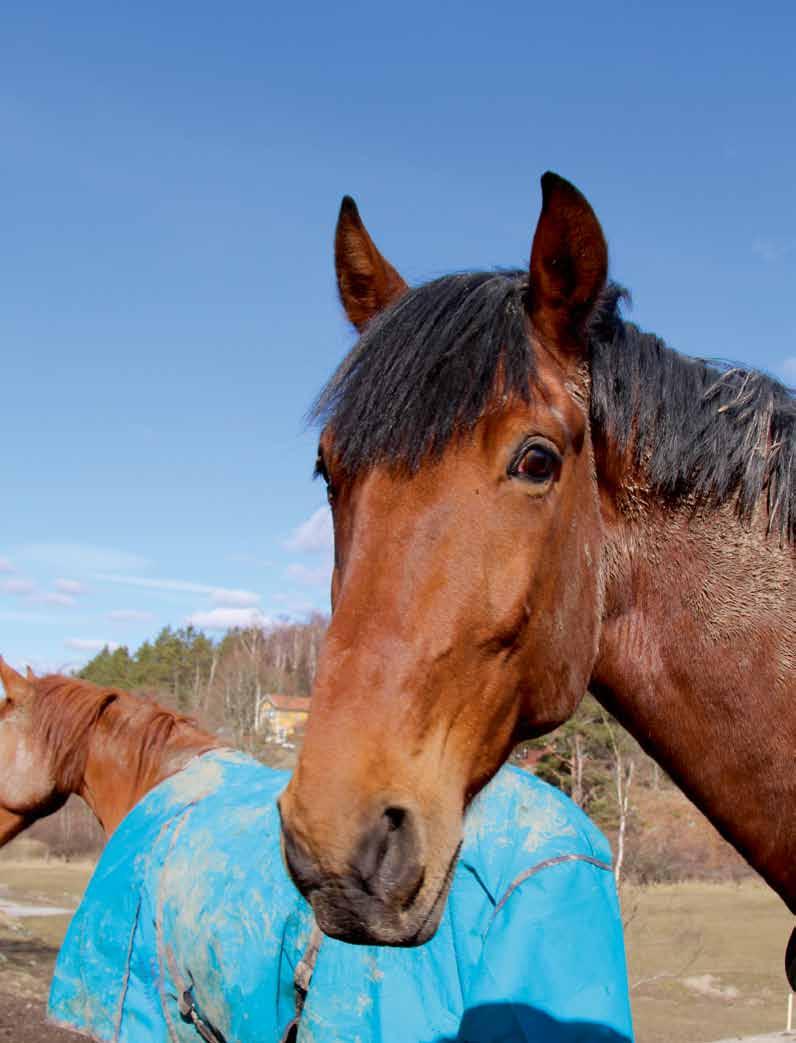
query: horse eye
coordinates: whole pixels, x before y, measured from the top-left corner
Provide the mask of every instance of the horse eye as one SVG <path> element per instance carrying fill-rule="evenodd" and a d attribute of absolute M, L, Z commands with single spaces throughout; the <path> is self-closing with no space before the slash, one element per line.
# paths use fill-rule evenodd
<path fill-rule="evenodd" d="M 313 477 L 321 477 L 327 484 L 329 479 L 327 470 L 324 458 L 320 451 L 319 451 L 316 458 Z"/>
<path fill-rule="evenodd" d="M 560 455 L 547 445 L 536 442 L 525 447 L 510 468 L 510 475 L 523 478 L 537 484 L 544 484 L 556 477 L 560 469 L 561 461 Z"/>
<path fill-rule="evenodd" d="M 313 477 L 321 477 L 326 486 L 327 500 L 331 506 L 334 498 L 334 491 L 325 461 L 323 455 L 319 451 L 316 461 Z"/>

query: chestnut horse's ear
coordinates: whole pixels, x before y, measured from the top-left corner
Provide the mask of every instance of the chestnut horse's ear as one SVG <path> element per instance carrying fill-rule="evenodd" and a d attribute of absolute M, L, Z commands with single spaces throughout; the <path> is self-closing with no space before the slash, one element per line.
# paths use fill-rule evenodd
<path fill-rule="evenodd" d="M 29 682 L 12 668 L 0 657 L 0 680 L 5 691 L 5 698 L 10 702 L 20 702 L 30 694 L 31 690 L 31 686 Z M 2 693 L 0 693 L 0 704 L 4 701 Z"/>
<path fill-rule="evenodd" d="M 29 664 L 26 668 L 26 680 L 31 684 L 35 683 L 36 679 L 36 676 L 33 671 Z"/>
<path fill-rule="evenodd" d="M 582 194 L 570 182 L 548 171 L 541 179 L 543 203 L 532 246 L 527 307 L 534 326 L 557 347 L 572 350 L 582 345 L 583 332 L 599 295 L 606 283 L 608 263 L 607 248 L 601 227 L 590 205 Z"/>
<path fill-rule="evenodd" d="M 347 195 L 342 201 L 335 234 L 335 264 L 338 288 L 341 300 L 349 320 L 361 332 L 371 319 L 404 294 L 408 288 L 407 284 L 393 267 L 381 254 L 374 244 L 363 223 L 354 200 Z"/>

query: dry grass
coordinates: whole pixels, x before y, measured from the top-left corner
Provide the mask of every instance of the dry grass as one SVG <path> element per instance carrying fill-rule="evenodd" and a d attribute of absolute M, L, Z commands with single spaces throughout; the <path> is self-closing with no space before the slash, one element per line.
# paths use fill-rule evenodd
<path fill-rule="evenodd" d="M 74 863 L 25 859 L 0 863 L 0 895 L 37 905 L 76 908 L 94 867 L 88 862 Z M 5 916 L 0 924 L 0 957 L 7 948 L 8 929 L 13 928 L 15 938 L 24 937 L 37 940 L 56 949 L 60 944 L 71 916 L 67 915 L 25 918 L 11 921 Z"/>
<path fill-rule="evenodd" d="M 623 896 L 632 1002 L 638 1043 L 693 1043 L 784 1029 L 787 1000 L 787 986 L 784 974 L 784 951 L 794 921 L 782 902 L 766 886 L 755 880 L 734 884 L 689 883 L 625 889 Z"/>

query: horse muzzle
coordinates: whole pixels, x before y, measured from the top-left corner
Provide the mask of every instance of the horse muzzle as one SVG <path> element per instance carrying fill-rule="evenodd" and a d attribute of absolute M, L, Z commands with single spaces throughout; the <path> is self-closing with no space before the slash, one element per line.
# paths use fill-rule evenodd
<path fill-rule="evenodd" d="M 410 946 L 422 944 L 434 934 L 439 924 L 452 875 L 452 863 L 440 884 L 435 887 L 427 872 L 423 854 L 423 832 L 419 817 L 412 809 L 394 804 L 380 808 L 371 816 L 355 841 L 342 870 L 326 870 L 290 824 L 289 818 L 283 813 L 282 822 L 283 851 L 287 868 L 297 887 L 312 906 L 317 923 L 325 934 L 351 943 Z"/>

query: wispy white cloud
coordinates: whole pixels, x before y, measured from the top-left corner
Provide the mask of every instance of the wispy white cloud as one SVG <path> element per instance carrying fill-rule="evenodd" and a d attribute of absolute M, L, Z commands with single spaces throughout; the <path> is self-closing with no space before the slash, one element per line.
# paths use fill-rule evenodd
<path fill-rule="evenodd" d="M 35 589 L 35 584 L 30 580 L 22 578 L 12 578 L 0 582 L 0 591 L 17 596 L 26 597 L 32 594 Z"/>
<path fill-rule="evenodd" d="M 774 263 L 784 259 L 796 250 L 796 239 L 784 237 L 758 237 L 753 240 L 752 247 L 752 252 L 767 263 Z"/>
<path fill-rule="evenodd" d="M 327 505 L 315 511 L 311 516 L 298 526 L 287 540 L 286 545 L 290 550 L 311 553 L 325 552 L 331 553 L 333 546 L 333 528 L 331 511 Z"/>
<path fill-rule="evenodd" d="M 9 559 L 4 557 L 0 557 L 0 574 L 4 574 L 13 573 L 15 570 Z"/>
<path fill-rule="evenodd" d="M 781 369 L 786 378 L 787 379 L 796 383 L 796 355 L 785 359 L 781 365 Z"/>
<path fill-rule="evenodd" d="M 216 588 L 203 584 L 187 581 L 164 578 L 129 575 L 102 572 L 98 574 L 97 579 L 103 582 L 159 591 L 188 593 L 193 594 L 211 594 Z"/>
<path fill-rule="evenodd" d="M 290 619 L 302 619 L 318 611 L 318 606 L 305 595 L 293 593 L 280 593 L 274 594 L 273 601 L 281 607 L 281 611 L 277 614 L 277 618 Z"/>
<path fill-rule="evenodd" d="M 99 639 L 67 638 L 64 643 L 66 647 L 74 651 L 96 653 L 102 651 L 106 646 L 111 652 L 120 647 L 117 642 Z"/>
<path fill-rule="evenodd" d="M 76 603 L 76 599 L 71 595 L 55 591 L 53 592 L 48 592 L 33 594 L 30 599 L 37 603 L 56 605 L 66 607 L 72 606 Z"/>
<path fill-rule="evenodd" d="M 104 582 L 157 591 L 206 595 L 219 605 L 248 606 L 256 605 L 260 600 L 260 596 L 254 592 L 226 588 L 188 581 L 167 578 L 136 576 L 111 573 L 100 573 L 96 578 Z"/>
<path fill-rule="evenodd" d="M 292 563 L 287 566 L 286 573 L 290 578 L 304 585 L 313 586 L 321 586 L 328 585 L 331 579 L 332 567 L 331 562 L 324 562 L 323 564 L 316 567 L 307 566 L 301 563 Z"/>
<path fill-rule="evenodd" d="M 244 564 L 260 568 L 272 567 L 274 563 L 273 561 L 248 552 L 235 552 L 227 555 L 228 560 L 237 564 Z"/>
<path fill-rule="evenodd" d="M 18 610 L 0 610 L 0 621 L 5 622 L 24 623 L 36 626 L 41 625 L 64 625 L 64 615 L 51 615 L 34 611 Z M 77 618 L 70 615 L 69 620 L 70 625 L 85 622 L 83 617 Z"/>
<path fill-rule="evenodd" d="M 58 578 L 55 582 L 54 587 L 56 592 L 74 597 L 85 594 L 87 589 L 84 583 L 72 579 Z"/>
<path fill-rule="evenodd" d="M 13 552 L 16 558 L 50 567 L 61 572 L 81 575 L 97 572 L 123 572 L 146 569 L 150 563 L 140 555 L 116 549 L 85 544 L 69 543 L 31 543 L 18 548 Z"/>
<path fill-rule="evenodd" d="M 315 556 L 315 563 L 310 565 L 300 562 L 295 562 L 288 565 L 285 571 L 289 578 L 305 586 L 327 586 L 331 578 L 333 558 L 334 537 L 331 511 L 327 505 L 315 511 L 312 515 L 297 527 L 286 542 L 288 549 Z"/>
<path fill-rule="evenodd" d="M 155 617 L 153 613 L 147 611 L 134 609 L 121 609 L 119 610 L 114 610 L 108 613 L 108 618 L 114 622 L 151 622 Z"/>
<path fill-rule="evenodd" d="M 225 631 L 233 628 L 262 627 L 268 626 L 271 620 L 256 608 L 218 608 L 208 611 L 199 611 L 194 613 L 187 618 L 186 623 L 202 629 L 218 631 Z"/>
<path fill-rule="evenodd" d="M 220 588 L 212 592 L 211 597 L 214 603 L 220 606 L 235 607 L 254 607 L 258 605 L 260 601 L 260 595 L 249 591 Z"/>
<path fill-rule="evenodd" d="M 74 605 L 76 601 L 74 596 L 61 590 L 49 591 L 41 591 L 33 581 L 22 577 L 14 577 L 0 581 L 0 592 L 13 595 L 35 604 L 55 605 L 63 607 L 69 607 Z"/>

